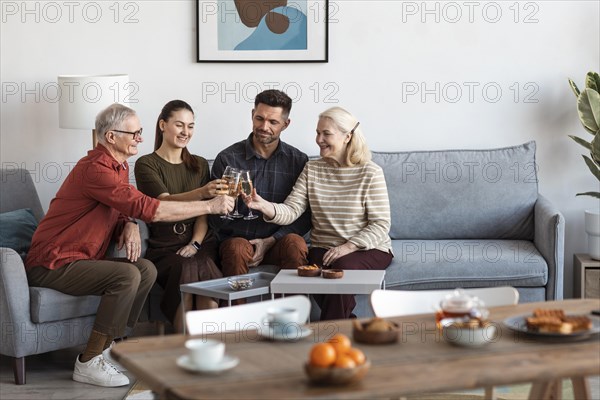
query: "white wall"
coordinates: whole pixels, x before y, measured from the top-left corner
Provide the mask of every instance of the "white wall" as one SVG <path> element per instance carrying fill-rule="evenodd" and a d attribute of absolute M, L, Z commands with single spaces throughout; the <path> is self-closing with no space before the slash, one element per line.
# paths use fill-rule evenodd
<path fill-rule="evenodd" d="M 583 231 L 583 209 L 600 207 L 598 201 L 574 196 L 576 192 L 598 189 L 598 185 L 583 163 L 580 149 L 566 134 L 587 135 L 578 122 L 574 98 L 568 86 L 567 76 L 582 85 L 587 70 L 599 71 L 600 50 L 599 5 L 597 1 L 419 2 L 354 0 L 331 2 L 332 18 L 330 25 L 330 62 L 326 64 L 200 64 L 195 62 L 195 2 L 191 1 L 71 2 L 2 1 L 1 50 L 2 109 L 1 120 L 1 163 L 20 163 L 34 172 L 42 203 L 45 209 L 72 164 L 90 147 L 91 133 L 59 129 L 56 95 L 53 89 L 58 74 L 127 73 L 140 90 L 133 97 L 147 134 L 140 153 L 151 152 L 155 120 L 164 102 L 178 97 L 189 102 L 196 111 L 198 129 L 190 150 L 209 158 L 250 131 L 251 101 L 257 87 L 264 89 L 273 84 L 287 88 L 295 101 L 290 128 L 284 134 L 284 139 L 310 154 L 318 153 L 313 140 L 317 113 L 332 105 L 340 104 L 358 115 L 372 150 L 389 150 L 499 147 L 537 140 L 540 191 L 556 204 L 566 218 L 565 293 L 571 295 L 573 253 L 586 251 L 586 237 Z M 217 95 L 207 91 L 217 86 Z"/>

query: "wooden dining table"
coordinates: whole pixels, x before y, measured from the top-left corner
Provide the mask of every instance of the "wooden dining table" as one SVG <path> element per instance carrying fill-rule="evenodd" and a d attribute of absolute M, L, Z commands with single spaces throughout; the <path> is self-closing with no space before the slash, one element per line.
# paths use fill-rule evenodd
<path fill-rule="evenodd" d="M 490 308 L 489 320 L 497 327 L 496 335 L 490 338 L 490 343 L 480 347 L 458 347 L 447 342 L 436 326 L 433 314 L 388 318 L 401 327 L 398 343 L 383 345 L 368 345 L 353 342 L 353 346 L 362 350 L 371 363 L 371 368 L 362 380 L 346 386 L 321 386 L 310 383 L 304 371 L 310 349 L 315 343 L 324 341 L 339 332 L 352 336 L 352 320 L 326 321 L 310 324 L 313 331 L 309 337 L 293 342 L 270 341 L 258 336 L 255 325 L 237 332 L 217 333 L 208 336 L 226 342 L 226 354 L 240 358 L 240 363 L 235 368 L 218 374 L 191 373 L 176 365 L 177 358 L 186 354 L 185 342 L 191 336 L 175 335 L 133 338 L 118 343 L 112 350 L 113 357 L 162 398 L 175 399 L 212 399 L 227 398 L 248 399 L 252 398 L 269 399 L 293 398 L 298 399 L 336 398 L 341 399 L 392 398 L 421 393 L 444 392 L 523 383 L 533 383 L 529 398 L 536 399 L 552 398 L 564 377 L 572 379 L 576 399 L 587 399 L 591 398 L 586 376 L 600 375 L 600 338 L 594 334 L 582 340 L 555 339 L 545 340 L 510 329 L 501 322 L 507 318 L 531 313 L 536 308 L 562 309 L 568 314 L 590 314 L 591 310 L 600 309 L 600 299 L 577 299 L 548 302 L 530 303 Z"/>

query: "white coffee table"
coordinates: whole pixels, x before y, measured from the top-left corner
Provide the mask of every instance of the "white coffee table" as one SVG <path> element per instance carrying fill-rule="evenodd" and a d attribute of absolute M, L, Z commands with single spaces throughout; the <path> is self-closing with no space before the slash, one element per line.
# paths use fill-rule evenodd
<path fill-rule="evenodd" d="M 385 270 L 344 270 L 344 274 L 342 278 L 338 279 L 327 279 L 320 277 L 304 277 L 298 276 L 297 270 L 281 270 L 270 283 L 272 299 L 277 294 L 370 294 L 373 290 L 380 289 L 385 289 Z"/>

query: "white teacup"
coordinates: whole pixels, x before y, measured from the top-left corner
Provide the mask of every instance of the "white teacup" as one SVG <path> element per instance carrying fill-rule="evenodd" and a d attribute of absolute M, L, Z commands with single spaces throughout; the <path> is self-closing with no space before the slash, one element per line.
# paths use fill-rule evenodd
<path fill-rule="evenodd" d="M 214 366 L 221 362 L 224 356 L 225 350 L 225 343 L 211 339 L 193 339 L 186 341 L 185 346 L 190 352 L 189 354 L 191 362 L 196 366 L 202 368 L 209 368 Z"/>
<path fill-rule="evenodd" d="M 299 312 L 293 308 L 278 307 L 275 307 L 267 309 L 267 315 L 265 319 L 265 322 L 275 333 L 280 334 L 291 331 L 296 331 L 299 323 Z"/>

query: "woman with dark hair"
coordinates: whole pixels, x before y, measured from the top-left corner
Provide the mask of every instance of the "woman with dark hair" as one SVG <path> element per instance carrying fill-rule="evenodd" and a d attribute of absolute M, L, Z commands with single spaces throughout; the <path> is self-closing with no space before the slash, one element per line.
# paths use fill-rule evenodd
<path fill-rule="evenodd" d="M 184 304 L 181 304 L 179 285 L 194 282 L 220 278 L 222 273 L 215 263 L 218 249 L 216 240 L 209 230 L 206 215 L 195 218 L 171 223 L 158 222 L 149 225 L 150 234 L 146 258 L 155 263 L 158 272 L 157 281 L 164 289 L 160 310 L 171 320 L 176 331 L 182 332 L 184 320 L 183 310 L 215 308 L 219 305 L 214 299 L 202 296 L 184 295 Z M 189 104 L 180 100 L 172 100 L 164 106 L 157 120 L 154 152 L 139 158 L 135 165 L 135 176 L 138 189 L 147 195 L 163 200 L 182 201 L 208 199 L 214 197 L 220 180 L 209 182 L 210 169 L 206 160 L 199 156 L 190 154 L 187 146 L 194 133 L 194 113 Z"/>

